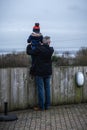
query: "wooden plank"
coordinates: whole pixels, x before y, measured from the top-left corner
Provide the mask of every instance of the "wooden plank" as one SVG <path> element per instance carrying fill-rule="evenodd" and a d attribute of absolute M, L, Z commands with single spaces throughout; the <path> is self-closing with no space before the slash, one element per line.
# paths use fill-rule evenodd
<path fill-rule="evenodd" d="M 67 103 L 74 103 L 75 93 L 75 76 L 74 67 L 69 67 L 68 70 L 68 93 L 67 98 L 68 96 Z"/>
<path fill-rule="evenodd" d="M 18 91 L 18 96 L 19 102 L 18 100 L 19 104 L 18 102 L 19 108 L 23 108 L 22 109 L 27 107 L 27 84 L 26 80 L 27 76 L 27 72 L 26 71 L 28 70 L 21 68 L 19 70 L 18 76 L 19 74 L 18 78 L 19 76 L 19 80 Z"/>
<path fill-rule="evenodd" d="M 84 80 L 83 93 L 83 100 L 81 101 L 86 102 L 87 102 L 87 67 L 84 67 L 84 79 L 86 80 Z"/>
<path fill-rule="evenodd" d="M 60 85 L 60 93 L 61 97 L 60 95 L 60 101 L 62 105 L 65 101 L 64 97 L 65 99 L 65 90 L 66 78 L 66 72 L 65 67 L 61 67 L 61 71 L 60 76 L 61 77 L 60 82 L 61 80 Z"/>
<path fill-rule="evenodd" d="M 58 68 L 55 67 L 53 70 L 52 83 L 52 104 L 55 105 L 59 104 L 60 102 L 60 68 L 56 67 Z"/>
<path fill-rule="evenodd" d="M 9 69 L 1 69 L 0 72 L 0 104 L 2 111 L 4 108 L 4 102 L 8 102 L 8 107 L 9 109 L 9 105 L 10 103 L 9 104 L 10 96 L 10 91 L 9 93 L 10 87 L 10 78 Z"/>
<path fill-rule="evenodd" d="M 68 78 L 68 67 L 64 67 L 64 78 L 63 76 L 64 80 L 64 99 L 63 103 L 66 104 L 68 99 L 68 86 L 69 88 L 68 83 L 69 83 Z"/>
<path fill-rule="evenodd" d="M 23 71 L 23 76 L 24 88 L 24 106 L 27 107 L 28 105 L 28 89 L 27 84 L 28 80 L 27 79 L 28 77 L 27 72 L 27 68 L 24 68 Z"/>
<path fill-rule="evenodd" d="M 63 78 L 63 74 L 61 66 L 60 69 L 60 90 L 59 88 L 60 92 L 60 98 L 59 103 L 62 104 L 62 101 L 64 97 L 64 89 Z"/>
<path fill-rule="evenodd" d="M 15 69 L 11 68 L 11 110 L 16 109 L 19 107 L 19 94 L 18 96 L 19 92 L 18 94 L 19 88 L 19 77 L 20 77 L 19 73 L 19 69 L 17 68 L 13 68 Z"/>
<path fill-rule="evenodd" d="M 30 74 L 28 73 L 28 105 L 31 107 L 35 105 L 37 105 L 38 101 L 37 92 L 37 87 L 35 83 L 35 77 L 32 78 Z M 29 70 L 27 71 L 29 72 Z"/>
<path fill-rule="evenodd" d="M 53 75 L 51 76 L 50 85 L 50 99 L 51 97 L 50 101 L 51 99 L 51 105 L 52 103 L 52 94 L 53 82 Z"/>

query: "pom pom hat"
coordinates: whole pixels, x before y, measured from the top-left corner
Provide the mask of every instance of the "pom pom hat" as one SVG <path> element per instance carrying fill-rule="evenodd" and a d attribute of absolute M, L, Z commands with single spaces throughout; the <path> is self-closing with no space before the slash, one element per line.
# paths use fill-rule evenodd
<path fill-rule="evenodd" d="M 35 26 L 33 28 L 33 32 L 38 33 L 40 33 L 40 28 L 39 23 L 35 23 Z"/>

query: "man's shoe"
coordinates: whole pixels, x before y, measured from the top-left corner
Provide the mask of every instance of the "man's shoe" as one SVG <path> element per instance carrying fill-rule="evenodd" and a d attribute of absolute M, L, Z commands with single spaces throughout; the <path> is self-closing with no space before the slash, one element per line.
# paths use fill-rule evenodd
<path fill-rule="evenodd" d="M 36 111 L 42 111 L 44 110 L 38 107 L 37 107 L 32 108 Z"/>
<path fill-rule="evenodd" d="M 45 107 L 45 111 L 46 110 L 50 109 L 50 107 Z"/>

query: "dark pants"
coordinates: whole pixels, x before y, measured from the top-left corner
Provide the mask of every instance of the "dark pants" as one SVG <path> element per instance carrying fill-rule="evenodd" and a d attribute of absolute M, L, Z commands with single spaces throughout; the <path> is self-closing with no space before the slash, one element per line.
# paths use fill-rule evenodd
<path fill-rule="evenodd" d="M 50 77 L 52 76 L 43 76 L 45 77 L 40 76 L 36 76 L 36 83 L 38 91 L 38 96 L 39 106 L 42 110 L 47 109 L 49 108 L 50 104 Z"/>

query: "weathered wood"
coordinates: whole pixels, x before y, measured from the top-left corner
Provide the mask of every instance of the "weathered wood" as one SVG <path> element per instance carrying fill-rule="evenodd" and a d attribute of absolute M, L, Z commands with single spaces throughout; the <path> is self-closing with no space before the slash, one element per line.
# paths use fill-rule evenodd
<path fill-rule="evenodd" d="M 87 102 L 87 67 L 84 67 L 84 74 L 85 80 L 83 88 L 83 102 Z"/>
<path fill-rule="evenodd" d="M 79 103 L 82 102 L 82 93 L 83 87 L 77 87 L 76 83 L 75 85 L 75 103 Z M 82 67 L 75 67 L 74 70 L 74 75 L 78 72 L 83 72 Z"/>
<path fill-rule="evenodd" d="M 11 69 L 11 104 L 10 102 L 11 106 L 11 109 L 16 108 L 14 109 L 23 108 L 27 107 L 27 70 L 24 68 L 19 68 L 21 69 L 17 68 L 15 69 Z"/>
<path fill-rule="evenodd" d="M 28 73 L 28 84 L 27 87 L 28 87 L 28 105 L 31 106 L 31 107 L 37 104 L 37 90 L 36 87 L 37 87 L 35 83 L 35 77 L 31 77 L 31 75 Z M 28 71 L 29 72 L 29 71 Z"/>
<path fill-rule="evenodd" d="M 68 92 L 67 96 L 68 100 L 67 98 L 67 103 L 74 103 L 75 93 L 75 76 L 73 67 L 68 67 L 68 78 L 67 76 L 68 82 L 67 86 L 68 88 Z"/>
<path fill-rule="evenodd" d="M 4 102 L 9 102 L 10 98 L 10 88 L 11 90 L 10 85 L 10 69 L 1 69 L 0 72 L 0 101 L 1 109 L 4 109 Z M 8 106 L 9 108 L 9 105 Z"/>
<path fill-rule="evenodd" d="M 67 103 L 68 95 L 68 77 L 67 79 L 68 75 L 68 67 L 63 67 L 62 70 L 62 77 L 61 84 L 64 85 L 60 87 L 62 87 L 62 103 L 65 103 L 63 104 Z"/>
<path fill-rule="evenodd" d="M 59 78 L 60 73 L 59 75 L 60 71 L 60 68 L 55 68 L 57 67 L 53 68 L 53 72 L 52 81 L 52 86 L 51 90 L 52 94 L 52 104 L 55 105 L 59 102 L 58 101 L 60 102 L 60 78 L 59 80 L 60 76 Z M 55 73 L 54 74 L 54 72 L 55 72 Z"/>
<path fill-rule="evenodd" d="M 0 111 L 3 111 L 4 109 L 4 102 L 7 101 L 8 103 L 8 108 L 9 110 L 24 109 L 30 106 L 33 106 L 38 104 L 37 89 L 35 83 L 35 78 L 32 79 L 30 75 L 29 74 L 29 68 L 7 68 L 5 69 L 0 69 Z M 70 67 L 61 66 L 59 67 L 53 66 L 53 74 L 51 78 L 51 104 L 54 105 L 63 104 L 74 103 L 87 102 L 87 67 L 74 67 L 76 66 Z M 79 71 L 83 72 L 84 76 L 85 82 L 83 86 L 79 88 L 76 84 L 75 81 L 75 74 Z"/>

